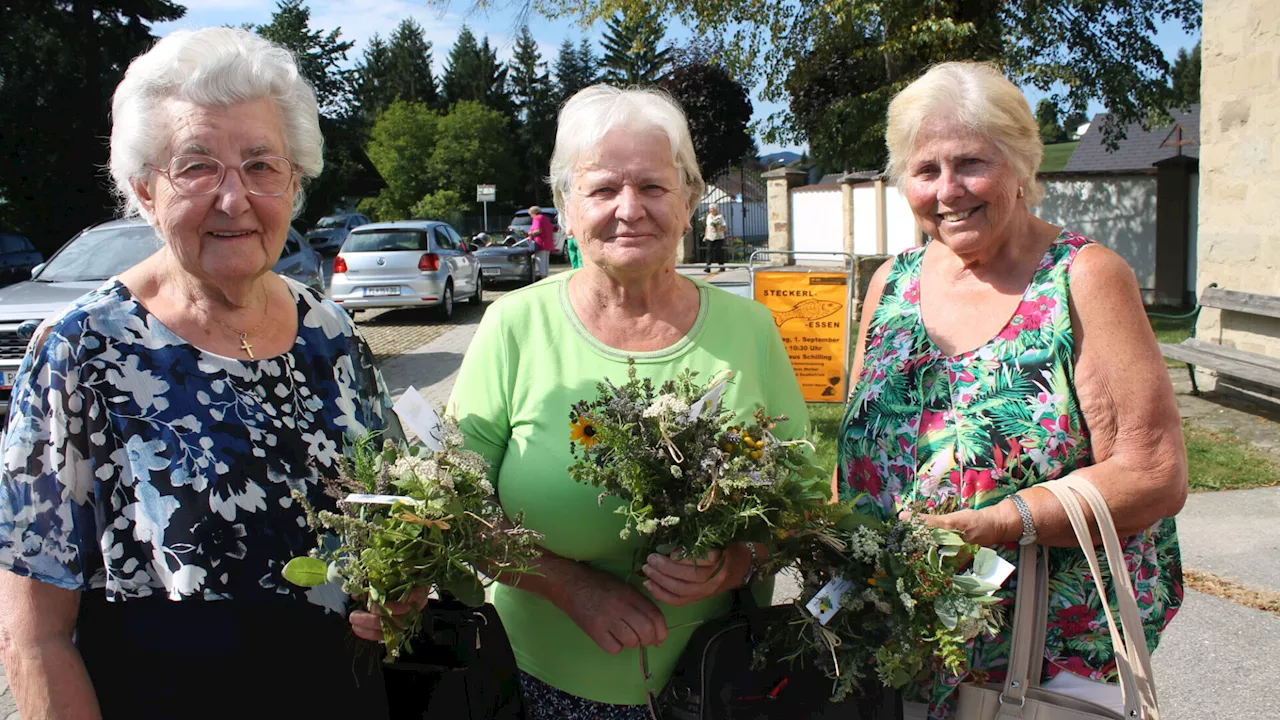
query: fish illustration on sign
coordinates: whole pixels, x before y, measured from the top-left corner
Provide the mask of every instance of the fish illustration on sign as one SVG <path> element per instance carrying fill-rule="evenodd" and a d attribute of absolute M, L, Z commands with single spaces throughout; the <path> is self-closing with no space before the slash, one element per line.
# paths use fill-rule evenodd
<path fill-rule="evenodd" d="M 774 313 L 775 322 L 779 328 L 789 320 L 799 318 L 810 321 L 827 317 L 837 312 L 844 306 L 840 303 L 815 299 L 810 299 L 799 303 L 789 310 L 779 313 Z"/>

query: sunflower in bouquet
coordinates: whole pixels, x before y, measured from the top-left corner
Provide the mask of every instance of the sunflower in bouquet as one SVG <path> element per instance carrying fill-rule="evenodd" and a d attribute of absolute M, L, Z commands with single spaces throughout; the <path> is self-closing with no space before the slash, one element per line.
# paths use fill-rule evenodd
<path fill-rule="evenodd" d="M 899 689 L 909 684 L 927 667 L 942 666 L 955 675 L 963 675 L 967 661 L 966 644 L 978 636 L 997 632 L 1002 618 L 995 593 L 1013 568 L 992 550 L 964 542 L 959 533 L 930 526 L 910 511 L 887 521 L 860 512 L 851 502 L 831 504 L 795 534 L 794 557 L 803 582 L 793 621 L 777 628 L 759 651 L 814 661 L 833 681 L 833 701 L 864 689 L 873 674 L 880 684 Z"/>
<path fill-rule="evenodd" d="M 771 416 L 761 407 L 748 422 L 734 422 L 734 413 L 719 402 L 733 376 L 727 370 L 702 383 L 695 372 L 686 369 L 660 386 L 639 375 L 631 362 L 625 383 L 600 382 L 597 397 L 573 404 L 569 415 L 571 448 L 576 462 L 568 469 L 572 479 L 600 488 L 600 502 L 611 496 L 623 501 L 615 512 L 624 517 L 623 540 L 636 534 L 645 539 L 639 555 L 680 553 L 695 560 L 734 541 L 761 541 L 768 545 L 804 520 L 806 509 L 823 504 L 828 492 L 823 472 L 810 462 L 811 446 L 806 440 L 782 440 L 772 433 L 785 416 Z M 771 553 L 769 567 L 777 567 L 784 558 Z"/>
<path fill-rule="evenodd" d="M 308 587 L 331 582 L 340 583 L 344 592 L 354 597 L 366 597 L 380 614 L 388 662 L 413 649 L 410 641 L 422 628 L 424 612 L 411 602 L 408 613 L 393 617 L 384 604 L 407 602 L 416 589 L 433 587 L 475 607 L 485 603 L 483 572 L 530 572 L 540 535 L 521 527 L 521 518 L 508 519 L 496 500 L 484 457 L 462 448 L 462 435 L 452 421 L 441 421 L 437 449 L 386 440 L 379 444 L 374 435 L 366 435 L 349 444 L 336 478 L 322 480 L 325 493 L 338 501 L 339 512 L 317 511 L 300 492 L 292 494 L 304 509 L 310 527 L 319 534 L 318 546 L 308 556 L 295 558 L 286 565 L 284 577 L 295 584 Z"/>

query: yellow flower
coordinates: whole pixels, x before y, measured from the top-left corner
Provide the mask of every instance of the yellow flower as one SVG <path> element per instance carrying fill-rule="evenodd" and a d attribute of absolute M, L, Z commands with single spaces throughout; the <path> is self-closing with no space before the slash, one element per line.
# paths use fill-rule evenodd
<path fill-rule="evenodd" d="M 585 447 L 591 447 L 599 441 L 596 435 L 596 428 L 591 418 L 585 415 L 580 415 L 571 424 L 571 430 L 570 441 L 579 443 Z"/>

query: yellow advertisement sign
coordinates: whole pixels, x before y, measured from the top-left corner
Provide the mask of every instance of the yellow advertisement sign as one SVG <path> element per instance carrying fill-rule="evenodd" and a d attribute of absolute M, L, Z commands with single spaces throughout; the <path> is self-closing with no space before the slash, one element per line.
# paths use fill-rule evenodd
<path fill-rule="evenodd" d="M 846 395 L 846 374 L 848 307 L 848 274 L 843 272 L 756 271 L 754 275 L 754 299 L 770 309 L 787 350 L 806 402 L 844 402 Z"/>

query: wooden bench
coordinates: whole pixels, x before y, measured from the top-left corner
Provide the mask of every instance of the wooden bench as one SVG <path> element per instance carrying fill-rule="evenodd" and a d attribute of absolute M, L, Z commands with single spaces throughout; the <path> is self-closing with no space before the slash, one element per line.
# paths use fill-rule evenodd
<path fill-rule="evenodd" d="M 1280 297 L 1226 290 L 1219 288 L 1215 282 L 1206 288 L 1194 310 L 1182 316 L 1152 315 L 1162 317 L 1190 318 L 1193 323 L 1190 337 L 1179 344 L 1159 343 L 1163 356 L 1187 363 L 1194 394 L 1200 394 L 1195 375 L 1195 365 L 1212 369 L 1222 374 L 1242 379 L 1280 391 L 1280 359 L 1200 340 L 1195 337 L 1195 321 L 1201 309 L 1205 307 L 1280 319 Z"/>

